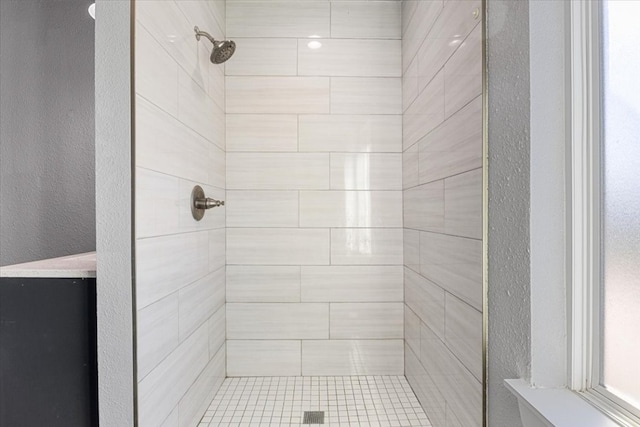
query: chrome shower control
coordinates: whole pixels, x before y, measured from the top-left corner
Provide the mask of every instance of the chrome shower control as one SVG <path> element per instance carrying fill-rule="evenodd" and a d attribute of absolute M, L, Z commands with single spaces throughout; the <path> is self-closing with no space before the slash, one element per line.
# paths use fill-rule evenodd
<path fill-rule="evenodd" d="M 191 201 L 190 199 L 192 215 L 196 221 L 200 221 L 203 217 L 206 209 L 210 209 L 216 207 L 224 206 L 225 203 L 226 202 L 205 197 L 204 190 L 200 186 L 196 185 L 193 189 L 191 195 Z"/>
<path fill-rule="evenodd" d="M 198 199 L 194 201 L 196 209 L 208 209 L 221 206 L 224 205 L 224 201 L 217 200 L 209 198 L 204 198 L 206 199 Z"/>

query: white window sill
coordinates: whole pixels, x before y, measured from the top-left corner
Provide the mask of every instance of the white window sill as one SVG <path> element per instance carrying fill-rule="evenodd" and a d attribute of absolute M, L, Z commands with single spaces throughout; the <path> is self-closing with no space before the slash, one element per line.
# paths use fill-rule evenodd
<path fill-rule="evenodd" d="M 510 379 L 504 381 L 505 385 L 517 398 L 524 427 L 537 426 L 562 427 L 620 427 L 620 425 L 575 393 L 567 389 L 538 389 L 530 387 L 528 383 L 521 379 Z"/>

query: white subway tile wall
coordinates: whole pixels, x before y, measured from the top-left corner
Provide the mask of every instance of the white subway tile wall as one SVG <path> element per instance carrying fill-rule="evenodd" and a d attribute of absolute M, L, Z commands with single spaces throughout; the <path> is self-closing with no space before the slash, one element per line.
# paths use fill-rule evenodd
<path fill-rule="evenodd" d="M 209 198 L 225 199 L 226 180 L 224 67 L 209 64 L 209 44 L 195 40 L 193 28 L 196 24 L 217 38 L 224 38 L 225 18 L 225 0 L 195 1 L 148 0 L 136 3 L 135 51 L 136 127 L 136 265 L 138 420 L 140 427 L 173 426 L 188 427 L 196 425 L 226 376 L 225 321 L 225 261 L 225 210 L 210 210 L 201 222 L 196 222 L 192 217 L 189 205 L 190 194 L 194 185 L 201 185 Z"/>
<path fill-rule="evenodd" d="M 371 340 L 359 339 L 355 340 L 336 339 L 332 340 L 303 340 L 302 345 L 302 376 L 324 376 L 326 372 L 335 372 L 339 375 L 373 375 L 377 373 L 381 375 L 401 375 L 403 370 L 403 353 L 402 349 L 403 343 L 402 339 Z"/>
<path fill-rule="evenodd" d="M 329 77 L 302 77 L 292 76 L 286 77 L 264 76 L 243 76 L 226 76 L 226 104 L 228 113 L 237 113 L 270 114 L 274 113 L 291 114 L 301 113 L 312 114 L 325 114 L 330 112 L 331 108 L 330 90 L 331 84 Z"/>
<path fill-rule="evenodd" d="M 328 37 L 330 33 L 330 8 L 329 1 L 254 1 L 228 1 L 227 6 L 227 35 L 231 38 L 275 38 L 282 37 L 287 38 L 310 37 Z"/>
<path fill-rule="evenodd" d="M 330 76 L 377 77 L 401 77 L 401 70 L 397 66 L 401 58 L 401 40 L 380 40 L 328 39 L 316 39 L 321 44 L 321 48 L 311 49 L 308 44 L 303 41 L 298 41 L 298 74 L 308 76 Z"/>
<path fill-rule="evenodd" d="M 363 152 L 396 153 L 401 151 L 401 139 L 402 119 L 400 115 L 359 115 L 299 115 L 299 150 L 311 152 Z"/>
<path fill-rule="evenodd" d="M 227 373 L 229 377 L 240 376 L 300 376 L 301 370 L 301 340 L 270 340 L 229 340 L 227 350 L 228 363 L 227 368 Z"/>
<path fill-rule="evenodd" d="M 257 1 L 231 0 L 227 2 L 227 36 L 236 40 L 237 52 L 226 67 L 227 127 L 226 139 L 227 167 L 227 328 L 228 374 L 242 376 L 299 375 L 401 375 L 403 371 L 403 312 L 402 123 L 401 1 Z"/>
<path fill-rule="evenodd" d="M 403 0 L 402 5 L 403 111 L 404 289 L 405 310 L 404 315 L 405 374 L 434 427 L 482 426 L 482 95 L 482 8 L 480 0 Z"/>

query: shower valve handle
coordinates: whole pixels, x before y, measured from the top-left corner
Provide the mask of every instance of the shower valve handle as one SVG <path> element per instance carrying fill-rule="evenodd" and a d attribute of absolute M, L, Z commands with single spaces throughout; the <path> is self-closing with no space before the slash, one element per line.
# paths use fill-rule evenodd
<path fill-rule="evenodd" d="M 194 202 L 196 208 L 199 209 L 210 209 L 216 207 L 224 206 L 225 202 L 223 201 L 217 200 L 210 198 L 205 198 L 201 199 L 196 199 Z"/>
<path fill-rule="evenodd" d="M 204 190 L 200 186 L 196 185 L 193 189 L 191 194 L 190 203 L 191 210 L 193 218 L 197 221 L 200 221 L 204 216 L 206 210 L 217 207 L 224 206 L 225 202 L 223 201 L 205 197 Z"/>

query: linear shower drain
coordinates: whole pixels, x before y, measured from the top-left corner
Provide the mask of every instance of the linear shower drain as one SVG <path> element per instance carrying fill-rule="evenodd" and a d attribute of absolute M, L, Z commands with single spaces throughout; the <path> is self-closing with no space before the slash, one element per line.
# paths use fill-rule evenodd
<path fill-rule="evenodd" d="M 324 424 L 324 411 L 305 411 L 304 413 L 303 424 Z"/>

